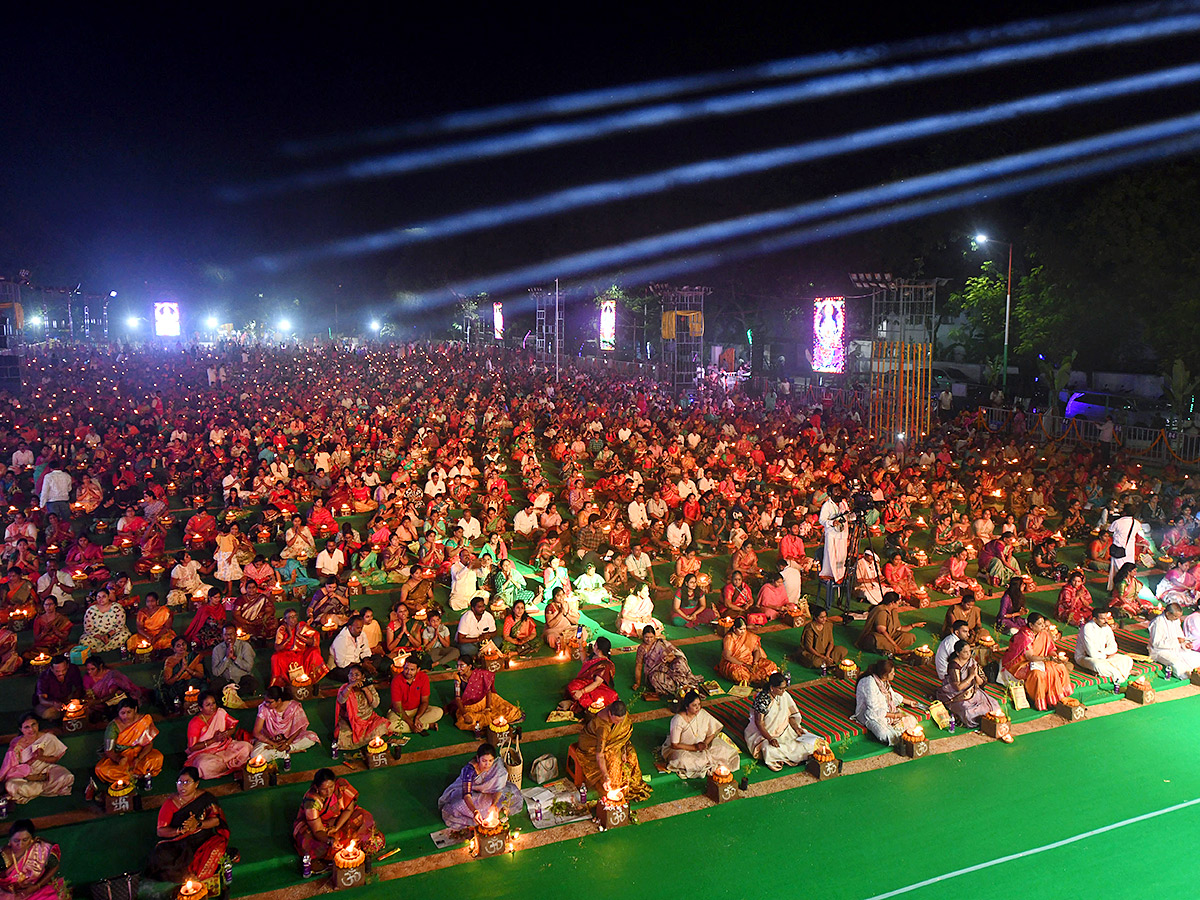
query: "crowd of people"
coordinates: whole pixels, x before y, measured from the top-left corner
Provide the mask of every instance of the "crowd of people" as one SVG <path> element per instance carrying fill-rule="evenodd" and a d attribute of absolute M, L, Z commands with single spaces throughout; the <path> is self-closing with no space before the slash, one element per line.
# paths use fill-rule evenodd
<path fill-rule="evenodd" d="M 649 691 L 674 711 L 659 751 L 664 769 L 690 778 L 740 766 L 740 750 L 703 702 L 723 682 L 749 687 L 752 708 L 741 740 L 748 754 L 772 769 L 804 763 L 822 742 L 804 723 L 782 658 L 770 658 L 760 635 L 775 622 L 799 627 L 790 662 L 825 675 L 852 653 L 875 654 L 856 688 L 854 718 L 878 740 L 891 744 L 916 723 L 911 705 L 891 686 L 895 660 L 911 653 L 915 639 L 905 613 L 950 598 L 936 655 L 937 699 L 970 728 L 997 707 L 988 683 L 1021 685 L 1032 705 L 1044 710 L 1071 693 L 1070 665 L 1124 683 L 1133 665 L 1114 639 L 1114 619 L 1148 621 L 1148 656 L 1183 676 L 1200 664 L 1200 543 L 1189 480 L 1171 467 L 1154 475 L 1129 462 L 1108 463 L 1088 446 L 1039 445 L 963 413 L 913 448 L 874 445 L 856 408 L 770 390 L 758 397 L 705 380 L 683 398 L 652 382 L 573 372 L 559 383 L 527 357 L 426 345 L 349 348 L 322 346 L 58 352 L 30 358 L 28 394 L 4 399 L 0 431 L 0 508 L 6 509 L 0 606 L 0 676 L 33 671 L 37 686 L 0 769 L 8 797 L 17 804 L 76 790 L 56 726 L 80 717 L 106 730 L 83 792 L 89 801 L 118 783 L 150 786 L 166 765 L 158 727 L 166 717 L 187 717 L 185 763 L 162 807 L 145 871 L 155 880 L 210 879 L 235 852 L 219 800 L 201 786 L 261 760 L 290 769 L 292 757 L 320 744 L 303 701 L 335 685 L 331 749 L 345 754 L 430 733 L 444 722 L 478 738 L 476 752 L 437 802 L 447 828 L 459 829 L 522 806 L 497 747 L 481 738 L 497 720 L 519 725 L 527 711 L 498 692 L 507 664 L 544 657 L 579 659 L 554 715 L 581 723 L 577 754 L 587 786 L 641 801 L 651 794 L 632 741 L 634 720 L 615 674 L 614 639 L 637 644 L 633 692 Z M 385 841 L 349 780 L 320 767 L 295 816 L 295 851 L 319 871 L 348 840 L 375 854 Z M 22 857 L 39 892 L 55 885 L 59 854 L 24 820 L 14 825 L 9 848 L 43 848 Z M 1056 627 L 1025 600 L 1038 583 L 1060 584 L 1055 618 L 1080 632 L 1069 660 Z M 680 635 L 721 634 L 720 659 L 710 671 L 695 671 Z M 453 697 L 438 701 L 429 680 L 435 670 L 452 671 Z M 1145 574 L 1166 554 L 1173 562 L 1153 591 Z M 1082 543 L 1080 566 L 1069 571 L 1058 551 Z M 975 651 L 1001 639 L 992 673 Z M 1000 596 L 998 616 L 985 624 L 978 602 Z M 249 732 L 227 709 L 258 707 Z M 834 618 L 855 634 L 855 649 L 837 643 Z M 153 685 L 133 676 L 132 663 L 152 663 Z M 1085 582 L 1104 573 L 1106 595 L 1098 600 Z M 364 601 L 387 594 L 386 620 Z M 589 611 L 616 613 L 606 634 Z M 867 535 L 867 549 L 849 546 L 851 533 Z"/>

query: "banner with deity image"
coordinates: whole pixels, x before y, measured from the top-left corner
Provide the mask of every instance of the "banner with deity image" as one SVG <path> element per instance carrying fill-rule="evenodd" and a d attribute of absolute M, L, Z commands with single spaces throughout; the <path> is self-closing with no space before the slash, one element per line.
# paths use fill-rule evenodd
<path fill-rule="evenodd" d="M 846 360 L 845 297 L 817 298 L 814 302 L 812 366 L 814 372 L 833 373 L 841 374 L 845 372 Z"/>

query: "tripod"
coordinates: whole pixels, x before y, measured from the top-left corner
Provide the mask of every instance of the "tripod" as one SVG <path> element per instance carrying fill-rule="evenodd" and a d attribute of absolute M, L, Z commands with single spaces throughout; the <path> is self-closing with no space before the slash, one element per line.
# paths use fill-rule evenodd
<path fill-rule="evenodd" d="M 862 555 L 862 546 L 865 541 L 866 549 L 872 549 L 869 530 L 862 511 L 856 511 L 849 517 L 849 533 L 847 542 L 846 572 L 841 587 L 841 610 L 848 615 L 857 577 L 857 564 Z M 879 579 L 878 564 L 878 555 L 873 553 L 876 569 L 876 579 Z"/>

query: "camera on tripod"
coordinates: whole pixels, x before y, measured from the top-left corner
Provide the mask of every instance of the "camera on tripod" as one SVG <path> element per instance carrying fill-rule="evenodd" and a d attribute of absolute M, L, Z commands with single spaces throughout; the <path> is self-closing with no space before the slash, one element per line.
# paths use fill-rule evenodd
<path fill-rule="evenodd" d="M 863 513 L 878 507 L 878 503 L 869 492 L 860 492 L 851 495 L 851 509 L 856 512 Z"/>

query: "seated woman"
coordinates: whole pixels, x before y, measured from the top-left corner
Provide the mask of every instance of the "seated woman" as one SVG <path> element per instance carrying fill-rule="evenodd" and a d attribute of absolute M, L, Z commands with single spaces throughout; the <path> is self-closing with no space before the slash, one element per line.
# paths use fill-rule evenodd
<path fill-rule="evenodd" d="M 577 600 L 561 586 L 556 587 L 546 607 L 544 615 L 545 625 L 543 632 L 543 639 L 550 648 L 559 651 L 572 649 L 587 639 L 588 630 L 580 626 L 580 613 Z"/>
<path fill-rule="evenodd" d="M 864 651 L 888 654 L 902 654 L 916 641 L 911 633 L 913 626 L 902 625 L 899 616 L 899 596 L 893 591 L 888 591 L 883 594 L 881 601 L 869 610 L 856 646 Z"/>
<path fill-rule="evenodd" d="M 185 632 L 184 636 L 190 644 L 196 645 L 203 649 L 211 649 L 221 641 L 223 627 L 226 620 L 226 612 L 220 590 L 213 587 L 208 589 L 206 597 L 197 603 L 195 613 Z"/>
<path fill-rule="evenodd" d="M 178 774 L 175 792 L 164 800 L 157 817 L 157 834 L 159 841 L 151 852 L 146 868 L 147 877 L 156 881 L 181 884 L 189 878 L 205 880 L 216 876 L 228 849 L 230 834 L 224 815 L 215 797 L 200 788 L 201 773 L 192 765 L 187 765 Z"/>
<path fill-rule="evenodd" d="M 337 777 L 330 768 L 322 768 L 315 773 L 309 789 L 303 796 L 295 819 L 292 832 L 295 849 L 300 856 L 310 858 L 315 871 L 322 871 L 332 864 L 334 852 L 353 841 L 366 854 L 376 854 L 385 847 L 385 837 L 376 826 L 372 815 L 357 803 L 358 792 L 346 779 Z"/>
<path fill-rule="evenodd" d="M 996 628 L 1000 634 L 1012 634 L 1026 626 L 1026 618 L 1028 614 L 1023 597 L 1023 580 L 1017 576 L 1009 581 L 1005 591 L 1001 598 L 996 621 Z"/>
<path fill-rule="evenodd" d="M 1114 576 L 1112 593 L 1109 600 L 1109 606 L 1116 615 L 1135 617 L 1141 615 L 1154 604 L 1154 599 L 1144 584 L 1136 575 L 1137 563 L 1130 561 L 1121 566 Z"/>
<path fill-rule="evenodd" d="M 1007 584 L 1011 579 L 1021 577 L 1022 573 L 1019 561 L 1015 558 L 1016 538 L 1011 534 L 1007 534 L 1003 537 L 992 541 L 986 544 L 978 559 L 978 568 L 981 573 L 986 573 L 991 585 Z"/>
<path fill-rule="evenodd" d="M 186 691 L 191 688 L 202 691 L 206 689 L 207 685 L 203 653 L 191 653 L 186 638 L 178 637 L 172 642 L 170 655 L 165 659 L 158 681 L 159 702 L 167 713 L 177 712 L 182 709 Z"/>
<path fill-rule="evenodd" d="M 687 575 L 682 586 L 676 591 L 672 605 L 671 624 L 696 629 L 709 624 L 716 619 L 715 611 L 708 607 L 704 592 L 699 585 L 696 574 Z"/>
<path fill-rule="evenodd" d="M 0 860 L 4 865 L 4 871 L 0 878 L 0 897 L 4 900 L 69 900 L 72 892 L 63 879 L 58 876 L 61 854 L 60 846 L 37 837 L 37 831 L 31 819 L 21 819 L 14 822 L 10 830 L 8 844 L 0 854 Z"/>
<path fill-rule="evenodd" d="M 661 748 L 661 753 L 669 771 L 686 778 L 704 777 L 723 767 L 730 772 L 737 771 L 740 765 L 740 755 L 736 747 L 724 733 L 722 724 L 702 707 L 700 695 L 695 690 L 689 690 L 682 696 L 679 712 L 672 717 L 668 734 Z"/>
<path fill-rule="evenodd" d="M 320 743 L 320 739 L 309 727 L 309 720 L 301 704 L 297 701 L 288 698 L 281 687 L 273 686 L 266 690 L 264 699 L 258 708 L 252 735 L 254 742 L 251 752 L 253 758 L 261 757 L 267 760 L 286 758 L 292 754 L 302 752 Z"/>
<path fill-rule="evenodd" d="M 707 696 L 707 691 L 702 688 L 701 679 L 693 673 L 684 654 L 649 625 L 643 629 L 636 656 L 633 689 L 639 691 L 644 675 L 651 689 L 665 698 L 679 697 L 686 692 L 700 690 Z"/>
<path fill-rule="evenodd" d="M 933 549 L 934 553 L 955 554 L 965 547 L 960 531 L 955 527 L 958 523 L 955 515 L 949 513 L 938 517 L 934 529 L 934 542 Z"/>
<path fill-rule="evenodd" d="M 811 620 L 805 625 L 801 633 L 799 646 L 796 652 L 796 657 L 802 664 L 815 669 L 836 669 L 845 658 L 847 653 L 846 648 L 836 645 L 832 633 L 832 625 L 826 609 L 817 606 L 813 611 Z"/>
<path fill-rule="evenodd" d="M 238 722 L 224 709 L 219 706 L 217 696 L 210 690 L 200 695 L 200 712 L 189 721 L 187 732 L 187 754 L 186 765 L 196 767 L 203 779 L 218 778 L 243 767 L 250 757 L 251 746 L 248 742 L 234 739 L 234 735 L 240 727 Z"/>
<path fill-rule="evenodd" d="M 964 548 L 960 548 L 944 561 L 938 575 L 933 583 L 933 589 L 952 596 L 961 596 L 964 591 L 971 591 L 979 595 L 984 593 L 983 589 L 977 580 L 966 575 L 966 568 L 969 561 L 969 555 Z"/>
<path fill-rule="evenodd" d="M 917 725 L 917 719 L 900 708 L 906 703 L 906 699 L 892 688 L 891 683 L 894 676 L 894 663 L 887 657 L 872 664 L 857 682 L 855 694 L 855 711 L 853 719 L 868 729 L 877 740 L 893 746 L 903 733 Z"/>
<path fill-rule="evenodd" d="M 618 695 L 614 688 L 615 666 L 611 658 L 611 644 L 608 638 L 602 636 L 588 646 L 586 657 L 577 676 L 566 684 L 565 692 L 575 713 L 580 714 L 606 707 L 618 699 Z"/>
<path fill-rule="evenodd" d="M 527 586 L 527 581 L 525 577 L 517 568 L 512 559 L 506 558 L 497 563 L 499 568 L 494 577 L 495 592 L 494 596 L 503 602 L 507 606 L 512 607 L 518 600 L 523 602 L 528 606 L 535 598 L 536 592 Z"/>
<path fill-rule="evenodd" d="M 300 670 L 309 677 L 313 685 L 320 681 L 329 671 L 321 653 L 319 632 L 300 619 L 296 608 L 289 608 L 275 633 L 274 650 L 271 660 L 271 685 L 286 686 L 291 684 L 293 675 Z"/>
<path fill-rule="evenodd" d="M 611 789 L 621 790 L 627 800 L 636 802 L 648 798 L 653 790 L 643 779 L 637 754 L 632 742 L 632 721 L 624 702 L 617 700 L 585 723 L 578 738 L 579 762 L 584 781 L 589 788 L 601 793 Z"/>
<path fill-rule="evenodd" d="M 784 675 L 777 672 L 772 674 L 765 685 L 755 696 L 752 702 L 749 720 L 744 733 L 744 739 L 752 757 L 761 760 L 771 771 L 778 771 L 785 765 L 800 765 L 811 756 L 821 739 L 803 728 L 801 712 L 787 689 Z"/>
<path fill-rule="evenodd" d="M 1048 540 L 1052 540 L 1051 530 L 1045 526 L 1045 510 L 1035 506 L 1026 514 L 1024 526 L 1023 536 L 1030 546 L 1036 546 Z"/>
<path fill-rule="evenodd" d="M 0 627 L 0 678 L 15 674 L 24 663 L 24 659 L 18 651 L 18 639 L 16 633 L 5 627 Z"/>
<path fill-rule="evenodd" d="M 628 637 L 642 634 L 647 626 L 661 633 L 663 627 L 661 622 L 653 616 L 654 611 L 649 584 L 641 583 L 625 599 L 617 618 L 616 626 L 619 633 Z"/>
<path fill-rule="evenodd" d="M 902 553 L 898 550 L 893 550 L 883 568 L 884 579 L 899 596 L 903 602 L 915 607 L 925 607 L 929 605 L 929 599 L 918 587 L 912 567 L 903 560 Z"/>
<path fill-rule="evenodd" d="M 372 739 L 392 733 L 392 725 L 375 711 L 379 704 L 380 698 L 376 688 L 366 682 L 364 670 L 359 664 L 352 664 L 347 669 L 347 683 L 339 688 L 336 696 L 334 734 L 339 750 L 348 751 L 363 749 Z"/>
<path fill-rule="evenodd" d="M 270 591 L 274 586 L 277 580 L 275 570 L 263 554 L 256 554 L 250 563 L 243 568 L 242 591 L 244 592 L 248 583 L 254 583 L 261 591 Z"/>
<path fill-rule="evenodd" d="M 113 671 L 100 656 L 91 656 L 84 664 L 83 685 L 96 710 L 110 710 L 124 697 L 130 698 L 140 705 L 148 693 L 147 689 L 135 684 L 123 672 Z"/>
<path fill-rule="evenodd" d="M 445 824 L 450 829 L 469 829 L 486 821 L 498 822 L 502 812 L 510 816 L 518 814 L 524 806 L 523 795 L 509 779 L 507 768 L 499 758 L 495 747 L 489 743 L 483 743 L 478 748 L 474 756 L 462 769 L 456 780 L 448 786 L 439 798 L 438 806 Z"/>
<path fill-rule="evenodd" d="M 95 600 L 85 612 L 83 622 L 83 633 L 80 638 L 80 643 L 88 647 L 92 653 L 97 653 L 118 650 L 127 645 L 130 635 L 127 625 L 126 610 L 118 604 L 113 602 L 110 592 L 103 588 L 97 591 Z"/>
<path fill-rule="evenodd" d="M 749 540 L 742 540 L 732 554 L 728 571 L 741 571 L 745 578 L 753 579 L 761 577 L 762 573 L 758 560 L 757 554 L 750 545 Z"/>
<path fill-rule="evenodd" d="M 1057 650 L 1054 639 L 1044 616 L 1036 612 L 1029 615 L 1027 624 L 1019 630 L 1002 658 L 1002 675 L 1023 683 L 1030 701 L 1039 711 L 1048 709 L 1073 692 L 1074 687 L 1061 654 Z"/>
<path fill-rule="evenodd" d="M 109 784 L 119 781 L 132 782 L 136 779 L 149 779 L 161 772 L 164 760 L 163 754 L 153 747 L 153 742 L 159 733 L 150 714 L 138 714 L 137 703 L 127 698 L 118 704 L 116 717 L 106 728 L 101 758 L 94 770 L 95 777 L 90 781 L 84 797 L 90 801 L 98 789 L 97 780 Z"/>
<path fill-rule="evenodd" d="M 103 548 L 93 543 L 85 535 L 80 535 L 76 540 L 74 545 L 68 550 L 65 558 L 66 568 L 71 571 L 81 570 L 94 582 L 106 582 L 111 576 L 111 572 L 108 567 L 103 564 Z"/>
<path fill-rule="evenodd" d="M 147 593 L 143 606 L 135 615 L 136 631 L 128 640 L 127 645 L 131 652 L 146 642 L 155 651 L 169 650 L 176 636 L 172 627 L 173 621 L 173 613 L 166 605 L 162 605 L 156 592 L 152 591 Z"/>
<path fill-rule="evenodd" d="M 723 639 L 721 658 L 716 667 L 717 673 L 733 682 L 758 686 L 766 684 L 768 678 L 778 670 L 776 664 L 769 660 L 762 648 L 760 638 L 747 630 L 744 618 L 739 617 L 733 620 L 732 626 Z"/>
<path fill-rule="evenodd" d="M 972 729 L 978 726 L 984 715 L 1001 711 L 999 704 L 984 691 L 987 679 L 973 654 L 971 643 L 959 639 L 954 645 L 943 680 L 937 691 L 937 699 L 941 701 L 958 722 Z M 1001 739 L 1011 743 L 1012 739 L 1010 734 Z"/>
<path fill-rule="evenodd" d="M 267 640 L 273 637 L 277 628 L 276 608 L 270 593 L 264 591 L 255 583 L 248 583 L 244 592 L 238 597 L 232 613 L 233 622 L 253 639 Z"/>
<path fill-rule="evenodd" d="M 722 592 L 722 606 L 721 615 L 728 617 L 743 616 L 750 611 L 754 603 L 751 589 L 744 581 L 743 573 L 735 569 L 731 574 Z"/>
<path fill-rule="evenodd" d="M 334 576 L 328 576 L 320 589 L 314 593 L 306 609 L 305 618 L 311 625 L 318 626 L 333 623 L 339 628 L 347 624 L 351 613 L 347 594 Z"/>
<path fill-rule="evenodd" d="M 1079 628 L 1092 617 L 1093 599 L 1084 582 L 1084 574 L 1078 570 L 1071 573 L 1059 594 L 1056 610 L 1056 616 L 1060 621 Z"/>
<path fill-rule="evenodd" d="M 585 572 L 576 579 L 574 593 L 578 595 L 580 603 L 586 603 L 594 605 L 602 605 L 608 603 L 611 598 L 603 577 L 596 572 L 596 564 L 592 561 L 588 561 L 585 568 Z"/>
<path fill-rule="evenodd" d="M 1057 561 L 1058 541 L 1051 536 L 1034 545 L 1031 556 L 1030 569 L 1033 574 L 1055 581 L 1063 581 L 1066 571 L 1066 566 Z"/>
<path fill-rule="evenodd" d="M 503 633 L 502 652 L 522 658 L 532 657 L 537 651 L 540 643 L 536 623 L 527 611 L 525 602 L 517 599 L 504 620 Z"/>
<path fill-rule="evenodd" d="M 0 779 L 4 784 L 8 797 L 21 805 L 39 796 L 65 796 L 70 794 L 74 783 L 74 775 L 59 763 L 68 748 L 54 734 L 41 730 L 40 720 L 31 713 L 23 716 L 19 723 L 20 735 L 11 742 L 0 767 Z"/>

